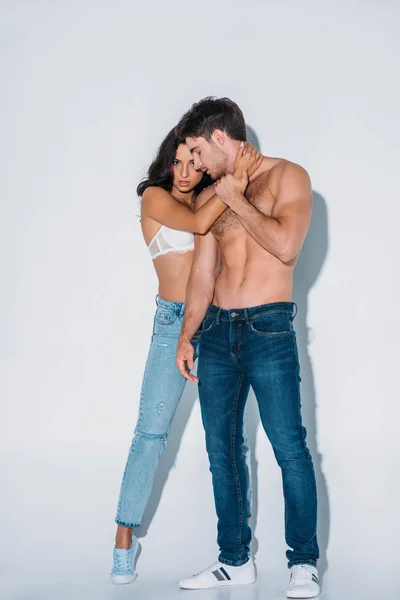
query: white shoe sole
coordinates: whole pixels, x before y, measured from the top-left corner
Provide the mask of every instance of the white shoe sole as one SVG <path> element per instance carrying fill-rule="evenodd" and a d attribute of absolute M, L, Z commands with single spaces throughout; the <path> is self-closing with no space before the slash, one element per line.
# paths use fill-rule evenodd
<path fill-rule="evenodd" d="M 201 585 L 194 583 L 188 583 L 190 582 L 185 583 L 184 581 L 179 582 L 179 587 L 182 589 L 194 590 L 199 589 L 209 589 L 223 587 L 238 587 L 250 585 L 254 584 L 256 581 L 256 577 L 250 581 L 237 583 L 230 581 L 217 582 L 214 584 L 205 584 Z"/>
<path fill-rule="evenodd" d="M 124 585 L 129 584 L 135 581 L 137 577 L 137 576 L 136 572 L 134 575 L 111 575 L 110 578 L 112 583 L 118 585 Z"/>
<path fill-rule="evenodd" d="M 317 592 L 294 591 L 287 591 L 286 597 L 288 598 L 297 599 L 302 599 L 315 598 L 319 596 L 321 592 L 321 590 Z"/>

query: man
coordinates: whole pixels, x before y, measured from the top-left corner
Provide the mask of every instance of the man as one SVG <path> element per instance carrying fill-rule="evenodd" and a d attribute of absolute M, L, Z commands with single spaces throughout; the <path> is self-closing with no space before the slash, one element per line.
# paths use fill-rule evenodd
<path fill-rule="evenodd" d="M 320 590 L 316 566 L 319 555 L 316 533 L 317 509 L 316 485 L 312 459 L 305 442 L 306 432 L 301 423 L 298 355 L 293 324 L 295 306 L 292 301 L 293 271 L 309 226 L 312 202 L 310 178 L 303 168 L 286 160 L 265 157 L 256 172 L 249 179 L 246 171 L 240 180 L 231 175 L 238 147 L 246 138 L 245 122 L 240 108 L 229 99 L 204 98 L 186 113 L 178 126 L 178 132 L 191 151 L 197 168 L 209 173 L 217 183 L 199 196 L 197 205 L 201 206 L 216 191 L 228 208 L 205 236 L 196 236 L 194 260 L 187 290 L 186 311 L 177 352 L 177 367 L 186 378 L 199 383 L 199 393 L 218 520 L 218 543 L 221 551 L 217 562 L 197 575 L 180 582 L 181 588 L 194 589 L 253 583 L 255 579 L 254 565 L 250 553 L 251 531 L 247 521 L 246 471 L 241 452 L 243 413 L 250 386 L 255 391 L 263 427 L 272 445 L 276 459 L 282 471 L 283 485 L 288 566 L 291 571 L 287 597 L 308 598 L 317 596 Z M 189 372 L 193 367 L 193 347 L 189 341 L 201 325 L 198 379 Z"/>

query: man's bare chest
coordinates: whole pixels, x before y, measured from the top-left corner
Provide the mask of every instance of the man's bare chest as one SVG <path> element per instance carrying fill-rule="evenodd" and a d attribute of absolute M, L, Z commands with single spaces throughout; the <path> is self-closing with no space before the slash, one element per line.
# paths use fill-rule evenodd
<path fill-rule="evenodd" d="M 251 204 L 261 212 L 266 215 L 271 216 L 275 200 L 275 199 L 268 187 L 257 185 L 258 181 L 252 184 L 250 184 L 246 193 L 246 197 L 250 204 Z M 233 210 L 228 207 L 220 217 L 215 222 L 211 228 L 211 231 L 217 239 L 224 236 L 228 232 L 236 229 L 240 229 L 243 227 L 238 217 Z"/>

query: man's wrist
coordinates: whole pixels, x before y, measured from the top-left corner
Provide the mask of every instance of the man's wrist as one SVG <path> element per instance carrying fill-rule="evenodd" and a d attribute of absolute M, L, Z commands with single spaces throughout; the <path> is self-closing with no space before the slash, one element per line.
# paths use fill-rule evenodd
<path fill-rule="evenodd" d="M 247 202 L 245 196 L 241 193 L 235 193 L 235 194 L 231 196 L 228 200 L 229 207 L 235 212 L 239 212 L 239 208 L 243 205 L 243 202 Z"/>
<path fill-rule="evenodd" d="M 190 343 L 190 339 L 187 334 L 183 334 L 181 333 L 179 337 L 179 343 Z"/>

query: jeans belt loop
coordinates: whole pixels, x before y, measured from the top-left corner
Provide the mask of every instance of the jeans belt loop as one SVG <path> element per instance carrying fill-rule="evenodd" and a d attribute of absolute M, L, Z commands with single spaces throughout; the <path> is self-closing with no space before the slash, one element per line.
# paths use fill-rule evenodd
<path fill-rule="evenodd" d="M 159 298 L 159 296 L 158 293 L 155 297 L 155 301 L 157 306 L 159 306 L 159 300 L 158 302 Z"/>
<path fill-rule="evenodd" d="M 220 315 L 221 309 L 218 309 L 216 319 L 216 325 L 219 325 L 220 321 L 219 318 L 220 320 Z"/>
<path fill-rule="evenodd" d="M 293 303 L 293 307 L 295 311 L 293 315 L 292 314 L 292 318 L 293 320 L 296 316 L 298 312 L 298 308 L 296 303 L 294 301 Z"/>
<path fill-rule="evenodd" d="M 246 324 L 247 326 L 249 323 L 248 311 L 247 308 L 244 308 L 244 312 Z"/>

